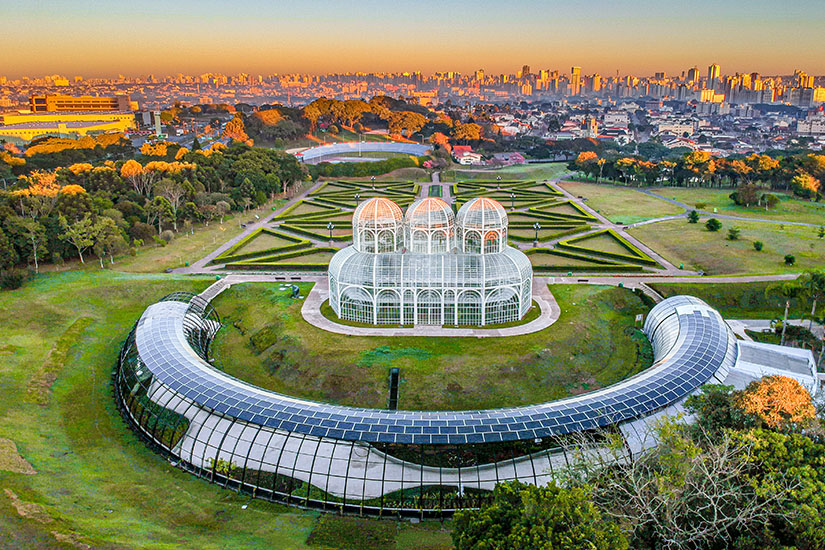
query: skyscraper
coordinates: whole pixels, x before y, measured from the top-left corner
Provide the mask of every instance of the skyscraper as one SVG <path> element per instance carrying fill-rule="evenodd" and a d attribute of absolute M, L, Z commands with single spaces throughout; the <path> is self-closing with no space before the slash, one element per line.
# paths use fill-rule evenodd
<path fill-rule="evenodd" d="M 721 75 L 720 66 L 717 64 L 713 64 L 708 67 L 708 87 L 714 87 L 719 80 Z"/>
<path fill-rule="evenodd" d="M 689 82 L 698 82 L 700 77 L 699 76 L 699 71 L 698 66 L 693 67 L 687 71 L 687 75 L 686 80 Z"/>
<path fill-rule="evenodd" d="M 579 94 L 581 90 L 581 67 L 575 67 L 575 66 L 571 68 L 570 89 L 570 95 L 574 96 Z"/>
<path fill-rule="evenodd" d="M 522 73 L 522 78 L 529 76 L 531 73 L 530 66 L 528 65 L 524 65 L 522 68 L 521 75 Z"/>

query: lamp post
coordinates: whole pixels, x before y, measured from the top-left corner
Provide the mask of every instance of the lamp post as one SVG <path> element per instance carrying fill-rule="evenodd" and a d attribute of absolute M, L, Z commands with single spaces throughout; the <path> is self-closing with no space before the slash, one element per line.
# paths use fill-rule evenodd
<path fill-rule="evenodd" d="M 373 191 L 375 188 L 375 176 L 372 176 L 371 178 L 372 186 Z"/>
<path fill-rule="evenodd" d="M 497 190 L 501 190 L 500 189 L 501 175 L 497 176 Z"/>
<path fill-rule="evenodd" d="M 510 195 L 511 203 L 511 210 L 514 210 L 514 207 L 515 193 L 511 193 Z"/>
<path fill-rule="evenodd" d="M 356 201 L 356 207 L 360 202 L 360 194 L 356 194 L 355 193 L 354 198 Z"/>
<path fill-rule="evenodd" d="M 537 222 L 533 224 L 533 228 L 535 232 L 534 247 L 534 248 L 537 247 L 538 243 L 538 233 L 541 229 L 541 224 Z"/>
<path fill-rule="evenodd" d="M 329 239 L 330 245 L 332 245 L 333 231 L 335 226 L 332 222 L 328 222 L 327 228 L 329 232 Z"/>

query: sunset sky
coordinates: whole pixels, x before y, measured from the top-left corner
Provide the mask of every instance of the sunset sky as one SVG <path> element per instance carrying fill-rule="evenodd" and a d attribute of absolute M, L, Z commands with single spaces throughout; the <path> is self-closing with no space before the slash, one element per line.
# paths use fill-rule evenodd
<path fill-rule="evenodd" d="M 514 72 L 523 65 L 569 71 L 570 65 L 580 65 L 585 73 L 648 75 L 661 70 L 675 75 L 697 64 L 704 74 L 709 63 L 721 63 L 723 73 L 757 71 L 766 74 L 791 74 L 796 67 L 813 74 L 825 74 L 822 39 L 825 17 L 822 0 L 795 0 L 788 2 L 757 0 L 599 0 L 580 1 L 526 0 L 457 2 L 452 0 L 376 1 L 321 0 L 282 2 L 275 0 L 155 0 L 133 1 L 89 0 L 31 0 L 17 4 L 2 0 L 3 33 L 0 38 L 4 53 L 0 74 L 12 77 L 52 74 L 99 76 L 217 72 L 262 74 L 297 72 L 315 73 L 357 71 L 459 71 L 468 73 L 480 67 L 491 73 Z"/>

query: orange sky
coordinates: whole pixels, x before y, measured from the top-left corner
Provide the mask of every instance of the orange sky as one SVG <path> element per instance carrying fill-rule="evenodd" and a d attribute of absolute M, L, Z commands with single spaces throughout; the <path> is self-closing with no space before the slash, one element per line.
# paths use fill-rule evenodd
<path fill-rule="evenodd" d="M 567 71 L 571 65 L 582 65 L 584 72 L 649 74 L 662 70 L 674 75 L 696 64 L 704 71 L 709 63 L 720 63 L 724 73 L 759 71 L 764 74 L 788 74 L 798 67 L 812 74 L 825 74 L 825 60 L 818 43 L 825 21 L 820 1 L 796 0 L 791 6 L 759 0 L 749 2 L 694 0 L 689 5 L 675 0 L 591 0 L 584 9 L 574 2 L 515 0 L 506 4 L 485 0 L 462 2 L 422 0 L 406 4 L 321 0 L 287 4 L 257 0 L 237 0 L 231 3 L 214 0 L 179 0 L 173 4 L 156 0 L 128 4 L 104 0 L 42 0 L 9 15 L 1 40 L 5 54 L 0 74 L 9 76 L 53 74 L 97 76 L 215 72 L 265 74 L 276 72 L 415 71 L 456 70 L 467 73 L 481 67 L 490 73 L 513 72 L 523 65 Z"/>

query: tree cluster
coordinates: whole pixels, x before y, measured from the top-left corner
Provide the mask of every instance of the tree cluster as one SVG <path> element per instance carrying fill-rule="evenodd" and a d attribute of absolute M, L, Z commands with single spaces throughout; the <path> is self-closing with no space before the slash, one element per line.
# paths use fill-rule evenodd
<path fill-rule="evenodd" d="M 174 151 L 167 150 L 166 155 L 131 158 L 125 161 L 108 160 L 96 165 L 86 162 L 74 163 L 51 170 L 35 170 L 22 174 L 7 191 L 0 192 L 0 272 L 7 274 L 16 266 L 29 263 L 36 271 L 44 261 L 60 263 L 72 257 L 84 262 L 90 251 L 102 262 L 106 257 L 111 263 L 116 255 L 149 243 L 170 240 L 167 231 L 177 232 L 180 226 L 220 219 L 231 210 L 241 210 L 270 201 L 275 194 L 286 192 L 289 186 L 308 177 L 306 171 L 293 156 L 273 150 L 255 149 L 239 143 L 228 148 L 218 144 L 206 151 L 190 151 L 176 146 Z"/>
<path fill-rule="evenodd" d="M 824 548 L 825 537 L 825 443 L 821 423 L 807 391 L 795 380 L 783 377 L 767 377 L 738 392 L 727 386 L 706 386 L 685 403 L 694 420 L 692 425 L 671 417 L 659 420 L 652 431 L 657 443 L 631 456 L 621 437 L 611 433 L 580 437 L 567 445 L 568 468 L 556 471 L 556 481 L 543 489 L 512 482 L 496 486 L 491 503 L 477 511 L 457 512 L 453 539 L 458 550 L 550 548 L 630 548 L 643 550 L 804 549 Z"/>
<path fill-rule="evenodd" d="M 767 155 L 753 155 L 741 158 L 717 158 L 704 151 L 692 151 L 675 160 L 647 160 L 638 156 L 600 156 L 596 151 L 581 151 L 570 164 L 569 168 L 597 181 L 606 180 L 618 181 L 633 186 L 655 186 L 668 185 L 688 187 L 738 187 L 737 192 L 731 196 L 738 204 L 770 207 L 778 202 L 777 198 L 761 191 L 765 189 L 791 191 L 799 197 L 819 200 L 822 196 L 821 180 L 825 177 L 825 156 L 809 153 L 786 156 L 776 159 Z"/>

